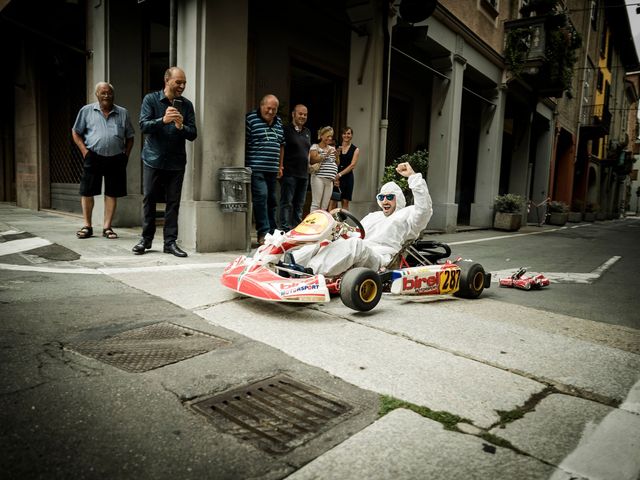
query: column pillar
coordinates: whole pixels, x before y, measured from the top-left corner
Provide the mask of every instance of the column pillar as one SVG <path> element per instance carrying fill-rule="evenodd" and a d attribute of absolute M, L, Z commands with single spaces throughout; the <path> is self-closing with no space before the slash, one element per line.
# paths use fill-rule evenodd
<path fill-rule="evenodd" d="M 244 148 L 248 34 L 248 0 L 240 0 L 233 2 L 208 2 L 201 0 L 189 0 L 180 3 L 178 14 L 178 32 L 177 65 L 185 71 L 188 83 L 184 95 L 194 103 L 198 136 L 195 142 L 187 142 L 187 161 L 179 219 L 179 239 L 184 247 L 202 252 L 242 249 L 246 245 L 245 213 L 222 213 L 220 209 L 220 194 L 218 171 L 221 167 L 244 166 Z"/>
<path fill-rule="evenodd" d="M 378 207 L 375 201 L 380 175 L 385 163 L 384 154 L 380 150 L 382 132 L 386 132 L 386 125 L 381 122 L 382 102 L 384 41 L 381 24 L 380 13 L 372 2 L 349 8 L 348 13 L 352 23 L 360 29 L 361 34 L 353 32 L 351 36 L 351 47 L 348 86 L 347 124 L 353 128 L 355 135 L 354 142 L 360 149 L 360 158 L 355 174 L 353 200 L 350 204 L 350 211 L 360 218 Z"/>
<path fill-rule="evenodd" d="M 429 143 L 429 161 L 428 183 L 433 203 L 433 215 L 428 227 L 450 232 L 455 231 L 457 223 L 457 213 L 458 207 L 455 201 L 456 180 L 459 146 L 462 102 L 462 95 L 463 79 L 466 61 L 463 57 L 457 54 L 452 54 L 452 67 L 448 74 L 449 79 L 445 79 L 434 77 L 432 92 L 432 102 L 431 123 Z"/>
<path fill-rule="evenodd" d="M 502 145 L 506 99 L 506 84 L 498 89 L 495 99 L 495 106 L 486 105 L 483 110 L 481 120 L 481 129 L 478 150 L 478 163 L 476 173 L 475 196 L 474 201 L 471 205 L 470 225 L 481 227 L 492 227 L 494 212 L 493 205 L 494 199 L 498 192 L 499 187 Z"/>
<path fill-rule="evenodd" d="M 537 139 L 535 165 L 532 171 L 533 178 L 530 199 L 538 205 L 552 193 L 549 191 L 550 179 L 550 175 L 552 171 L 552 160 L 555 156 L 553 149 L 554 143 L 555 131 L 553 117 L 553 112 L 549 109 L 539 104 L 537 111 L 543 115 L 548 124 L 549 128 L 541 132 Z M 533 223 L 538 221 L 538 213 L 531 207 L 528 217 Z M 554 170 L 558 168 L 559 163 L 562 159 L 554 158 Z M 544 212 L 543 208 L 540 213 Z"/>
<path fill-rule="evenodd" d="M 530 165 L 529 156 L 531 137 L 531 130 L 533 118 L 533 113 L 529 113 L 517 118 L 518 124 L 514 132 L 514 147 L 510 172 L 508 193 L 517 194 L 527 198 L 527 191 L 532 172 L 529 171 Z"/>
<path fill-rule="evenodd" d="M 135 226 L 140 225 L 142 218 L 142 170 L 141 151 L 143 140 L 143 136 L 140 130 L 139 119 L 142 100 L 143 80 L 140 62 L 140 53 L 142 49 L 142 33 L 140 27 L 141 20 L 136 9 L 132 9 L 127 3 L 112 1 L 109 5 L 109 29 L 112 33 L 106 37 L 110 43 L 106 47 L 108 54 L 105 77 L 114 86 L 115 92 L 115 103 L 128 109 L 135 132 L 134 143 L 127 167 L 127 196 L 119 199 L 113 223 L 114 226 Z M 104 208 L 101 200 L 100 211 Z M 102 221 L 100 216 L 97 220 Z M 95 102 L 95 97 L 91 94 Z"/>

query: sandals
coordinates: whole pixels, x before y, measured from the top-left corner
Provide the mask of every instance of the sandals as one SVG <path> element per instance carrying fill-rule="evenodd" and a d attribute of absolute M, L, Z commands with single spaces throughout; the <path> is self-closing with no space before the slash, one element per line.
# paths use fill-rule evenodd
<path fill-rule="evenodd" d="M 84 226 L 78 231 L 76 233 L 77 238 L 82 239 L 88 238 L 92 236 L 93 234 L 93 228 L 89 226 Z"/>
<path fill-rule="evenodd" d="M 77 238 L 81 239 L 85 239 L 93 236 L 93 228 L 89 226 L 84 226 L 78 231 L 76 233 Z M 109 239 L 117 239 L 118 235 L 114 232 L 112 228 L 107 228 L 102 230 L 102 236 Z"/>
<path fill-rule="evenodd" d="M 118 235 L 114 232 L 112 228 L 105 228 L 107 229 L 103 229 L 102 236 L 109 239 L 117 239 L 118 237 Z"/>

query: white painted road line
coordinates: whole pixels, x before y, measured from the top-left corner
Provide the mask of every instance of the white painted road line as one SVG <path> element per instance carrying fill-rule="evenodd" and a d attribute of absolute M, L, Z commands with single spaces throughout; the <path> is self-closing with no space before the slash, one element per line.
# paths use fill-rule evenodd
<path fill-rule="evenodd" d="M 505 239 L 509 239 L 517 237 L 526 236 L 536 235 L 565 230 L 569 228 L 580 228 L 586 226 L 590 226 L 590 224 L 586 224 L 584 225 L 578 225 L 571 227 L 563 227 L 545 230 L 536 232 L 520 233 L 509 235 L 503 235 L 497 236 L 464 241 L 452 242 L 447 242 L 448 245 L 459 245 L 466 244 Z"/>
<path fill-rule="evenodd" d="M 541 273 L 551 281 L 557 283 L 565 283 L 590 284 L 602 276 L 603 273 L 619 260 L 623 257 L 618 256 L 614 256 L 592 271 L 588 273 L 570 272 L 540 272 L 531 270 L 531 274 Z M 499 279 L 509 277 L 519 269 L 509 269 L 494 271 L 492 271 L 492 282 L 497 283 Z"/>
<path fill-rule="evenodd" d="M 112 267 L 90 268 L 72 265 L 64 268 L 60 267 L 48 267 L 21 265 L 0 264 L 0 270 L 25 271 L 31 272 L 50 273 L 81 274 L 104 274 L 108 275 L 117 274 L 172 271 L 188 270 L 221 269 L 227 266 L 229 262 L 218 262 L 216 263 L 202 263 L 140 267 Z"/>
<path fill-rule="evenodd" d="M 30 238 L 20 239 L 6 242 L 0 243 L 0 256 L 18 253 L 40 247 L 49 245 L 53 244 L 51 242 L 45 239 L 38 237 L 34 237 Z"/>
<path fill-rule="evenodd" d="M 145 272 L 156 272 L 171 271 L 188 270 L 217 269 L 224 268 L 231 262 L 217 262 L 215 263 L 197 263 L 191 264 L 169 265 L 142 267 L 106 267 L 97 269 L 102 273 L 107 274 L 138 273 Z"/>
<path fill-rule="evenodd" d="M 21 271 L 32 272 L 49 273 L 82 274 L 90 274 L 94 275 L 102 273 L 95 269 L 80 267 L 69 266 L 68 268 L 47 267 L 33 266 L 22 265 L 0 264 L 0 270 Z"/>

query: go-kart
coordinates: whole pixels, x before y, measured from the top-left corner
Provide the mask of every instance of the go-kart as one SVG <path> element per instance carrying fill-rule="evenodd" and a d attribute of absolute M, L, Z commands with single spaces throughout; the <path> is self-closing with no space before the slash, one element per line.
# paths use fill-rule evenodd
<path fill-rule="evenodd" d="M 358 311 L 369 311 L 377 305 L 384 291 L 399 295 L 436 295 L 451 294 L 465 298 L 476 298 L 491 284 L 491 274 L 485 272 L 480 264 L 467 260 L 457 259 L 453 261 L 447 260 L 451 253 L 449 246 L 443 243 L 431 241 L 416 241 L 406 246 L 387 267 L 377 271 L 367 268 L 352 268 L 334 277 L 329 277 L 311 272 L 292 261 L 294 251 L 306 245 L 315 245 L 314 254 L 334 241 L 351 237 L 365 238 L 365 230 L 355 216 L 343 209 L 335 209 L 331 213 L 321 210 L 312 211 L 297 227 L 286 233 L 277 231 L 272 235 L 267 235 L 264 244 L 257 249 L 253 257 L 240 256 L 230 263 L 224 270 L 221 280 L 222 285 L 244 295 L 268 301 L 311 303 L 329 302 L 331 294 L 339 294 L 344 305 Z"/>
<path fill-rule="evenodd" d="M 522 267 L 509 277 L 499 279 L 499 285 L 502 287 L 507 287 L 516 288 L 524 290 L 530 290 L 532 289 L 537 290 L 550 285 L 550 280 L 542 274 L 526 275 L 527 269 L 526 267 Z"/>

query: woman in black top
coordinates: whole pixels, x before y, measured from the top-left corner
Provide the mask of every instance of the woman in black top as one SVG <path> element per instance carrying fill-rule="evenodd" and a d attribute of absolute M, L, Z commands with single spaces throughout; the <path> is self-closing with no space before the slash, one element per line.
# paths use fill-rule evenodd
<path fill-rule="evenodd" d="M 353 171 L 358 161 L 360 151 L 359 148 L 352 144 L 353 132 L 352 128 L 347 126 L 341 130 L 342 145 L 337 149 L 339 156 L 339 164 L 338 171 L 334 183 L 334 193 L 328 210 L 331 210 L 337 207 L 339 200 L 341 203 L 341 208 L 348 210 L 350 201 L 352 200 L 352 196 L 354 184 L 354 178 Z"/>

